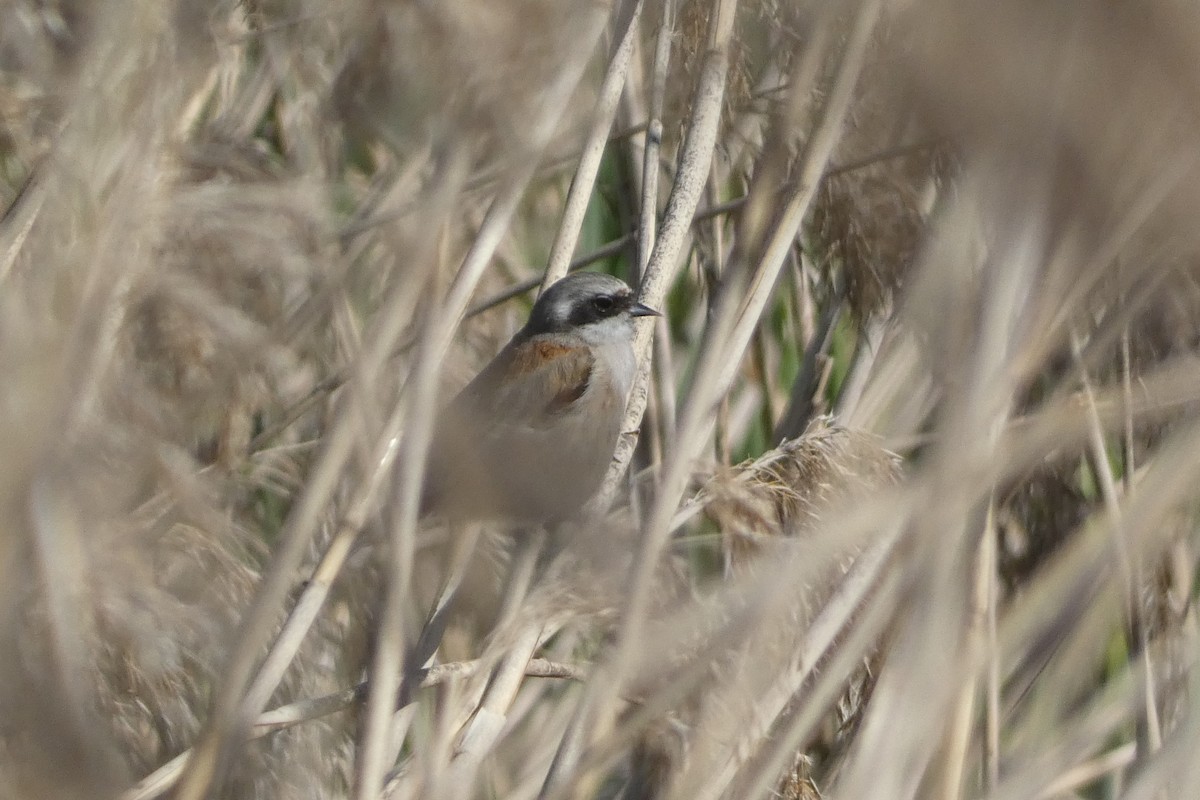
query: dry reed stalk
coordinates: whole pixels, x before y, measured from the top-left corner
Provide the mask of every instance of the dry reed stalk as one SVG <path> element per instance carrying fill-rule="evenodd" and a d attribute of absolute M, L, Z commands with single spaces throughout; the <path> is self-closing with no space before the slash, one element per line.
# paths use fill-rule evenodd
<path fill-rule="evenodd" d="M 639 299 L 652 307 L 660 306 L 673 276 L 707 179 L 717 135 L 728 67 L 728 47 L 731 39 L 737 2 L 722 0 L 714 5 L 704 64 L 696 89 L 690 121 L 679 156 L 679 166 L 661 225 L 657 227 L 652 250 L 641 275 Z M 624 431 L 629 432 L 638 430 L 647 403 L 650 347 L 654 329 L 643 325 L 637 332 L 635 351 L 639 368 L 627 406 Z M 635 438 L 622 437 L 601 493 L 602 497 L 611 497 L 615 486 L 628 465 L 636 445 Z"/>
<path fill-rule="evenodd" d="M 582 228 L 589 199 L 592 195 L 601 160 L 618 108 L 638 32 L 643 4 L 642 0 L 633 0 L 621 9 L 617 16 L 617 27 L 614 31 L 615 44 L 599 94 L 593 124 L 589 131 L 569 190 L 558 231 L 553 241 L 541 288 L 543 290 L 566 275 Z"/>

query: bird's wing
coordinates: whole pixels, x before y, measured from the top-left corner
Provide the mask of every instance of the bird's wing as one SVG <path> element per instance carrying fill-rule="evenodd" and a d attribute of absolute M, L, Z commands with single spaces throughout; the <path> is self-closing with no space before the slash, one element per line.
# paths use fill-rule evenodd
<path fill-rule="evenodd" d="M 540 427 L 547 424 L 584 394 L 592 377 L 596 361 L 587 347 L 581 344 L 564 343 L 556 338 L 535 336 L 523 341 L 510 343 L 463 391 L 455 401 L 460 410 L 483 414 L 495 426 Z"/>

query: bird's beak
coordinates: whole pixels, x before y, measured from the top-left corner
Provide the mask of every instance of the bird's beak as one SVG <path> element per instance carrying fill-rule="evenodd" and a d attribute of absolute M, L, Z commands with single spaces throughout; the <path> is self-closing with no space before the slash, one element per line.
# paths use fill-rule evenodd
<path fill-rule="evenodd" d="M 648 316 L 659 317 L 663 316 L 662 313 L 641 303 L 636 303 L 628 309 L 631 317 L 646 317 Z"/>

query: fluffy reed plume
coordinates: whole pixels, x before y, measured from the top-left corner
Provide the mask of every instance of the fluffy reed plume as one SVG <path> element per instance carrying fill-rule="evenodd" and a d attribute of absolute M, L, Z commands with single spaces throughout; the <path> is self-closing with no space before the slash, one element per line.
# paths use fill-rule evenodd
<path fill-rule="evenodd" d="M 1200 283 L 1197 180 L 1200 16 L 1173 0 L 1137 4 L 632 0 L 610 3 L 362 0 L 186 3 L 0 0 L 0 764 L 0 798 L 738 798 L 1187 798 L 1200 780 L 1195 702 Z M 443 525 L 418 513 L 430 431 L 439 408 L 520 326 L 537 285 L 583 265 L 628 277 L 668 319 L 638 331 L 639 376 L 611 473 L 586 517 L 545 530 Z"/>
<path fill-rule="evenodd" d="M 780 446 L 709 481 L 697 498 L 727 541 L 734 562 L 751 560 L 772 537 L 802 535 L 828 515 L 832 506 L 858 500 L 873 489 L 888 485 L 899 478 L 900 458 L 888 452 L 869 435 L 840 428 L 829 418 L 817 418 L 799 438 L 782 442 Z"/>

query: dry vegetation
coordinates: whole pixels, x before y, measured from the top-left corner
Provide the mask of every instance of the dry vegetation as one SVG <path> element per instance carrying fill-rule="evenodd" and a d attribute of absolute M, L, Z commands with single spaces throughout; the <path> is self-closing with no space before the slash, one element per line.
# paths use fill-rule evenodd
<path fill-rule="evenodd" d="M 1200 15 L 1185 2 L 637 0 L 607 4 L 574 0 L 0 1 L 0 798 L 414 798 L 1192 798 L 1200 784 L 1196 611 L 1200 461 Z M 637 342 L 644 369 L 609 480 L 587 519 L 551 530 L 448 530 L 417 513 L 429 429 L 438 409 L 521 324 L 538 283 L 563 275 L 572 262 L 624 275 L 668 315 Z"/>

